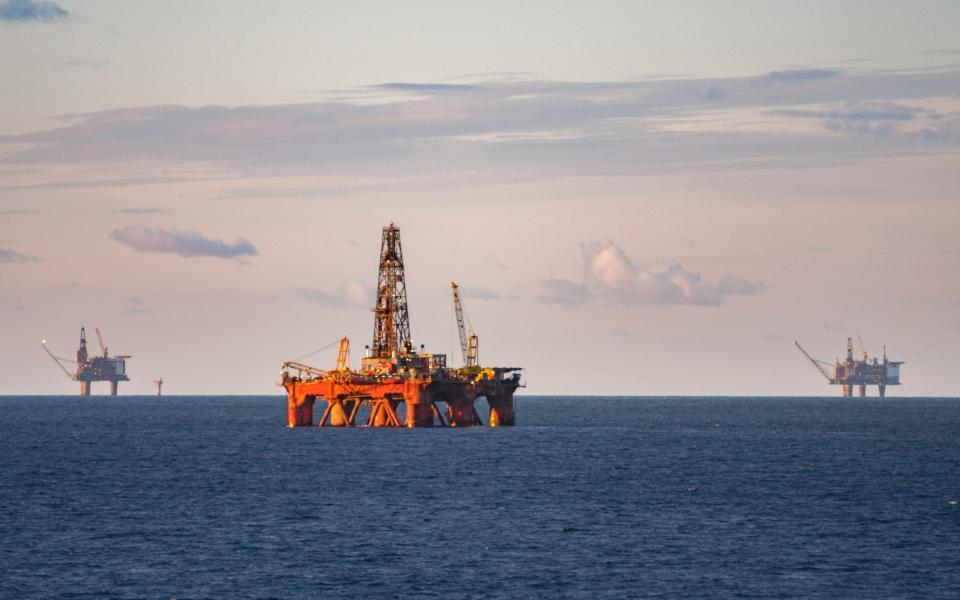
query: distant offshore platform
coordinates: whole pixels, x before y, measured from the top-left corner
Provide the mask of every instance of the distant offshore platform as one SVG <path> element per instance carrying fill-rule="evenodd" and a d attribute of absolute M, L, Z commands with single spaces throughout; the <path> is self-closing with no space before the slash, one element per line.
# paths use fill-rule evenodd
<path fill-rule="evenodd" d="M 91 384 L 96 381 L 108 381 L 110 385 L 110 396 L 116 396 L 118 392 L 118 382 L 123 381 L 129 381 L 125 368 L 125 362 L 131 355 L 120 355 L 110 356 L 99 329 L 95 329 L 102 354 L 91 356 L 87 352 L 85 328 L 81 327 L 80 336 L 80 345 L 76 353 L 76 361 L 56 356 L 46 347 L 46 340 L 42 340 L 41 344 L 44 349 L 64 372 L 69 378 L 80 383 L 80 396 L 91 396 Z M 63 364 L 76 365 L 73 374 Z"/>
<path fill-rule="evenodd" d="M 852 338 L 848 337 L 846 360 L 842 362 L 838 359 L 831 363 L 815 359 L 806 352 L 799 342 L 795 341 L 796 346 L 803 354 L 828 381 L 832 385 L 842 385 L 842 397 L 853 397 L 853 387 L 859 386 L 859 397 L 866 397 L 866 388 L 869 384 L 878 386 L 879 397 L 884 399 L 887 385 L 900 385 L 900 366 L 905 363 L 901 361 L 888 361 L 885 346 L 881 362 L 875 356 L 870 362 L 862 340 L 858 335 L 862 356 L 862 360 L 855 359 L 853 353 L 853 343 Z"/>

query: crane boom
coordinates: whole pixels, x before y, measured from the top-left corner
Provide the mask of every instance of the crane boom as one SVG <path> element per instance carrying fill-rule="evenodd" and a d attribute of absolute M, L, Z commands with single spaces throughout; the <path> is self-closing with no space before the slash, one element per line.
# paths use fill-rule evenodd
<path fill-rule="evenodd" d="M 326 375 L 327 371 L 308 365 L 292 361 L 287 361 L 282 364 L 282 369 L 287 369 L 289 368 L 294 369 L 302 373 L 307 373 L 316 377 L 321 377 Z"/>
<path fill-rule="evenodd" d="M 107 350 L 108 350 L 104 343 L 101 333 L 98 327 L 94 329 L 96 333 L 99 345 L 104 356 L 106 357 L 108 353 Z"/>
<path fill-rule="evenodd" d="M 63 371 L 68 377 L 68 378 L 73 379 L 74 375 L 69 372 L 63 365 L 61 361 L 66 359 L 62 359 L 56 356 L 47 348 L 45 344 L 45 340 L 41 340 L 41 345 L 47 353 Z"/>
<path fill-rule="evenodd" d="M 802 353 L 813 365 L 829 382 L 833 383 L 833 378 L 823 365 L 824 363 L 815 359 L 809 355 L 799 343 L 798 341 L 795 341 L 795 344 Z"/>
<path fill-rule="evenodd" d="M 864 362 L 868 361 L 868 355 L 867 350 L 863 342 L 861 335 L 857 332 L 857 336 L 861 352 L 862 352 Z"/>
<path fill-rule="evenodd" d="M 459 288 L 455 282 L 451 282 L 451 286 L 454 308 L 457 324 L 463 362 L 466 366 L 468 355 L 468 342 L 465 325 L 461 300 L 459 294 Z"/>
<path fill-rule="evenodd" d="M 451 286 L 454 306 L 463 361 L 465 367 L 472 367 L 478 365 L 478 339 L 471 326 L 468 333 L 467 322 L 459 292 L 459 287 L 455 282 L 451 282 Z"/>

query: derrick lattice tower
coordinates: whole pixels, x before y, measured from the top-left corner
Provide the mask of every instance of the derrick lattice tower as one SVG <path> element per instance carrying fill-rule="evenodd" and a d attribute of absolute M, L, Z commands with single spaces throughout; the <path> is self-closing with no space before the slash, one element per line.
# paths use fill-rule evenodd
<path fill-rule="evenodd" d="M 390 358 L 409 351 L 411 347 L 411 340 L 404 268 L 399 228 L 392 224 L 383 228 L 378 279 L 376 304 L 374 308 L 374 332 L 371 356 L 375 358 Z"/>

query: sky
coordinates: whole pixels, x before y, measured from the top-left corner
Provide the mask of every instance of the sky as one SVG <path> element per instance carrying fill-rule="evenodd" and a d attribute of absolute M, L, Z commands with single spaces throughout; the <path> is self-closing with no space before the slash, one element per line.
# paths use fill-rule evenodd
<path fill-rule="evenodd" d="M 402 230 L 413 341 L 460 363 L 449 283 L 456 280 L 480 342 L 481 364 L 525 367 L 526 394 L 723 395 L 838 395 L 793 346 L 794 339 L 823 361 L 845 355 L 846 337 L 861 334 L 870 355 L 905 361 L 898 396 L 957 396 L 960 385 L 953 371 L 960 344 L 960 8 L 957 2 L 252 2 L 0 1 L 0 359 L 0 394 L 73 394 L 78 388 L 45 356 L 40 339 L 61 357 L 75 353 L 80 327 L 99 327 L 111 352 L 132 355 L 121 394 L 152 394 L 158 376 L 169 394 L 281 394 L 276 384 L 282 361 L 310 354 L 305 361 L 333 367 L 336 348 L 309 354 L 349 335 L 356 364 L 370 339 L 381 227 L 393 222 Z"/>

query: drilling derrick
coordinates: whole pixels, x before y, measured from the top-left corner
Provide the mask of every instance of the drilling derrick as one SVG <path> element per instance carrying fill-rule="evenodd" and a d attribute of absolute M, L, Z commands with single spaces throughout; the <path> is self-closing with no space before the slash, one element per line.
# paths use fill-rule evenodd
<path fill-rule="evenodd" d="M 848 336 L 846 358 L 842 361 L 838 359 L 831 363 L 815 359 L 807 353 L 799 343 L 795 341 L 796 346 L 827 380 L 829 384 L 842 386 L 842 397 L 853 397 L 854 388 L 859 387 L 859 397 L 866 397 L 866 389 L 868 385 L 877 385 L 879 397 L 884 398 L 887 385 L 900 385 L 900 367 L 903 361 L 888 361 L 885 346 L 881 362 L 875 356 L 871 361 L 862 340 L 858 334 L 858 338 L 863 359 L 855 359 L 852 338 Z"/>
<path fill-rule="evenodd" d="M 351 427 L 359 424 L 374 427 L 418 427 L 483 425 L 475 406 L 477 398 L 485 398 L 490 409 L 488 419 L 491 426 L 514 425 L 514 393 L 521 385 L 520 367 L 480 367 L 477 358 L 477 338 L 471 329 L 468 337 L 463 327 L 464 312 L 454 283 L 455 310 L 461 327 L 465 367 L 458 369 L 447 368 L 446 355 L 416 351 L 412 341 L 407 302 L 406 284 L 399 229 L 392 223 L 382 230 L 374 321 L 373 342 L 366 350 L 359 371 L 350 369 L 349 338 L 341 337 L 336 367 L 331 371 L 292 361 L 283 362 L 281 384 L 288 392 L 288 427 L 313 426 L 314 405 L 318 400 L 324 404 L 319 426 Z"/>
<path fill-rule="evenodd" d="M 412 350 L 403 260 L 399 228 L 392 224 L 383 228 L 379 266 L 376 304 L 374 308 L 374 335 L 369 357 L 365 357 L 364 370 L 378 370 L 389 369 L 388 363 L 396 365 L 397 357 Z"/>

